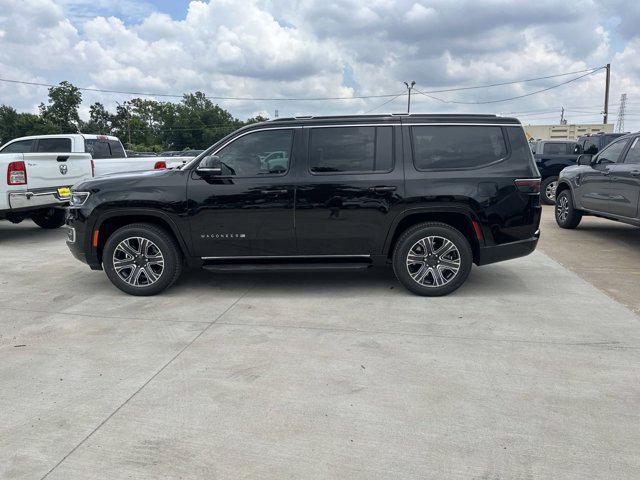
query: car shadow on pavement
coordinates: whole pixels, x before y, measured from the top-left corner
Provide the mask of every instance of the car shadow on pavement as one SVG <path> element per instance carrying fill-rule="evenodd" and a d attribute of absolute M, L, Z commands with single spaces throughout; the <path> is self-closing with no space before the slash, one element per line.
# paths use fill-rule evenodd
<path fill-rule="evenodd" d="M 39 241 L 53 239 L 59 237 L 63 243 L 67 230 L 62 228 L 49 230 L 40 228 L 32 222 L 27 220 L 18 224 L 13 224 L 7 221 L 0 221 L 0 244 L 6 244 L 15 241 L 21 241 L 25 240 L 32 241 Z"/>

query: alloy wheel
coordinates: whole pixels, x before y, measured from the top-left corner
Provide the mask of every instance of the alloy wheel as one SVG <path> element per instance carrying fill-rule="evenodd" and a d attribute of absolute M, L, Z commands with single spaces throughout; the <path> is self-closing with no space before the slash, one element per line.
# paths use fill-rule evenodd
<path fill-rule="evenodd" d="M 117 275 L 125 282 L 130 285 L 137 287 L 146 287 L 157 282 L 162 275 L 164 268 L 164 258 L 161 251 L 156 244 L 147 238 L 139 237 L 130 237 L 121 241 L 116 247 L 113 254 L 113 267 Z"/>
<path fill-rule="evenodd" d="M 410 248 L 406 258 L 406 266 L 408 272 L 415 282 L 423 286 L 430 287 L 441 287 L 451 282 L 459 272 L 461 264 L 460 252 L 454 243 L 448 239 L 440 236 L 428 236 L 419 240 Z"/>
<path fill-rule="evenodd" d="M 569 215 L 569 203 L 568 199 L 566 195 L 562 195 L 556 203 L 556 215 L 559 221 L 565 223 Z"/>

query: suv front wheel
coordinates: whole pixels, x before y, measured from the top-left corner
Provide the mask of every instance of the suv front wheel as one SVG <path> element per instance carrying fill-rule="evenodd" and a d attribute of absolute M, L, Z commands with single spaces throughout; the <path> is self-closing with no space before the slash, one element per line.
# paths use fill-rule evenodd
<path fill-rule="evenodd" d="M 142 223 L 127 225 L 117 230 L 108 238 L 103 251 L 103 267 L 107 276 L 116 287 L 128 294 L 139 296 L 145 296 L 157 294 L 172 285 L 180 276 L 182 269 L 182 256 L 178 246 L 172 235 L 156 225 Z"/>
<path fill-rule="evenodd" d="M 456 229 L 446 224 L 437 222 L 429 222 L 416 225 L 410 228 L 401 235 L 395 247 L 393 257 L 393 267 L 398 280 L 409 290 L 419 295 L 426 296 L 440 296 L 449 294 L 461 286 L 467 278 L 470 272 L 473 259 L 472 251 L 468 241 L 463 234 Z"/>
<path fill-rule="evenodd" d="M 582 218 L 582 211 L 575 208 L 570 190 L 567 189 L 562 191 L 557 197 L 555 209 L 555 216 L 557 224 L 562 228 L 567 229 L 573 229 L 577 227 Z"/>

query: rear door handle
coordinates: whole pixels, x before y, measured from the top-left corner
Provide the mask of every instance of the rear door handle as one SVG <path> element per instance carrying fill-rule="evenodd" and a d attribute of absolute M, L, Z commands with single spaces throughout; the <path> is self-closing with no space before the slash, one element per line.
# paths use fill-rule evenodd
<path fill-rule="evenodd" d="M 640 176 L 640 170 L 632 170 L 628 173 L 630 173 L 630 175 L 635 176 Z"/>
<path fill-rule="evenodd" d="M 60 162 L 64 162 L 68 160 L 69 156 L 57 156 L 57 161 Z"/>
<path fill-rule="evenodd" d="M 612 173 L 608 170 L 603 170 L 602 173 L 603 175 L 608 176 Z"/>
<path fill-rule="evenodd" d="M 382 192 L 391 192 L 396 190 L 398 188 L 395 186 L 375 186 L 368 189 L 370 190 L 368 191 L 381 193 Z"/>
<path fill-rule="evenodd" d="M 289 190 L 285 189 L 264 189 L 266 190 L 261 190 L 261 194 L 267 195 L 268 194 L 284 194 L 288 193 Z"/>

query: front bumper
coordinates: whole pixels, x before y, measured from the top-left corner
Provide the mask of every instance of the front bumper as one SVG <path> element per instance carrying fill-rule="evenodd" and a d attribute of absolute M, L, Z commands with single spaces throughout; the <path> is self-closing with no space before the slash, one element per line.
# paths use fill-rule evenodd
<path fill-rule="evenodd" d="M 485 265 L 528 255 L 534 251 L 537 245 L 541 231 L 537 230 L 533 237 L 523 240 L 516 241 L 493 246 L 481 247 L 478 253 L 478 260 L 477 265 Z"/>
<path fill-rule="evenodd" d="M 91 269 L 97 270 L 101 269 L 101 265 L 95 251 L 91 247 L 90 230 L 87 230 L 86 224 L 86 220 L 80 220 L 77 216 L 77 212 L 68 209 L 64 227 L 67 228 L 67 234 L 66 243 L 72 255 L 78 260 L 89 265 Z"/>
<path fill-rule="evenodd" d="M 8 202 L 11 210 L 28 210 L 47 207 L 53 207 L 58 206 L 62 207 L 68 205 L 69 201 L 69 197 L 62 197 L 59 195 L 57 190 L 38 190 L 34 191 L 14 192 L 9 192 L 8 197 Z"/>

